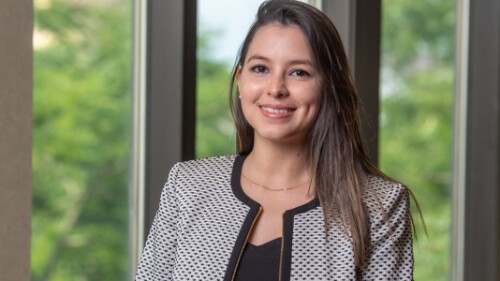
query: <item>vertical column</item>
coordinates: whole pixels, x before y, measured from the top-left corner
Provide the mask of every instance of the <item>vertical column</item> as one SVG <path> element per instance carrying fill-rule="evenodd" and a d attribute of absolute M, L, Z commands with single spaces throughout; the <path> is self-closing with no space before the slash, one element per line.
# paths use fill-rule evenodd
<path fill-rule="evenodd" d="M 470 1 L 469 20 L 467 102 L 465 144 L 466 161 L 465 166 L 465 223 L 464 268 L 464 280 L 500 280 L 500 111 L 500 16 L 500 0 L 491 0 L 487 1 Z"/>
<path fill-rule="evenodd" d="M 381 0 L 354 0 L 350 1 L 340 0 L 330 0 L 328 1 L 323 1 L 323 11 L 329 16 L 336 26 L 342 38 L 350 63 L 360 98 L 362 102 L 364 113 L 361 126 L 364 140 L 367 147 L 369 157 L 376 164 L 378 160 L 379 101 L 379 80 L 380 58 L 381 13 Z"/>
<path fill-rule="evenodd" d="M 31 166 L 32 92 L 32 42 L 33 20 L 33 6 L 32 1 L 23 0 L 19 1 L 0 1 L 0 114 L 0 244 L 2 249 L 0 253 L 0 280 L 31 280 L 30 269 L 31 210 L 32 195 L 31 190 Z"/>
<path fill-rule="evenodd" d="M 146 127 L 146 168 L 145 172 L 146 188 L 146 205 L 145 218 L 147 232 L 157 209 L 162 188 L 167 178 L 169 170 L 175 162 L 194 158 L 195 114 L 196 58 L 196 0 L 176 1 L 153 0 L 148 3 L 147 77 L 146 81 L 147 93 L 146 102 L 147 106 Z"/>

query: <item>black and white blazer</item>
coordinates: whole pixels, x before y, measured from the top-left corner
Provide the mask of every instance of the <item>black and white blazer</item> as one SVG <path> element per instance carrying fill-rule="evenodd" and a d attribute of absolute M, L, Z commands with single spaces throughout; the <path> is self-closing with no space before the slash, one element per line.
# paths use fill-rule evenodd
<path fill-rule="evenodd" d="M 243 193 L 240 183 L 241 168 L 245 157 L 232 155 L 216 157 L 177 163 L 171 170 L 161 197 L 161 202 L 148 237 L 137 271 L 136 280 L 158 281 L 163 280 L 233 280 L 253 222 L 258 216 L 261 206 Z M 366 265 L 359 269 L 354 266 L 352 243 L 347 235 L 333 222 L 326 239 L 324 232 L 323 212 L 318 199 L 285 212 L 283 222 L 283 233 L 280 272 L 280 281 L 359 280 L 412 280 L 413 270 L 412 237 L 409 210 L 409 193 L 405 186 L 370 176 L 364 197 L 370 216 L 370 252 Z M 381 205 L 389 216 L 386 221 L 380 210 Z"/>

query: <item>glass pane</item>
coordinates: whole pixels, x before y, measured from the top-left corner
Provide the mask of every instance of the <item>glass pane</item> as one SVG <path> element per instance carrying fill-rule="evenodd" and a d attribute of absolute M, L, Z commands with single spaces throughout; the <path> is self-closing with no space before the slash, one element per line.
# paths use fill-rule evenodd
<path fill-rule="evenodd" d="M 228 104 L 228 97 L 230 73 L 240 45 L 254 18 L 255 13 L 262 0 L 242 1 L 208 0 L 198 0 L 198 21 L 197 72 L 197 92 L 196 147 L 196 158 L 217 155 L 231 154 L 235 153 L 235 131 Z"/>
<path fill-rule="evenodd" d="M 72 1 L 62 0 L 35 0 L 33 146 L 32 280 L 128 280 L 128 179 L 131 107 L 130 81 L 131 73 L 131 3 L 127 0 Z"/>
<path fill-rule="evenodd" d="M 380 167 L 391 176 L 405 183 L 412 189 L 418 200 L 422 209 L 428 232 L 427 238 L 420 227 L 418 240 L 414 241 L 415 267 L 415 280 L 448 280 L 451 213 L 452 125 L 454 79 L 455 25 L 455 2 L 446 0 L 428 1 L 405 1 L 383 0 L 381 87 Z"/>

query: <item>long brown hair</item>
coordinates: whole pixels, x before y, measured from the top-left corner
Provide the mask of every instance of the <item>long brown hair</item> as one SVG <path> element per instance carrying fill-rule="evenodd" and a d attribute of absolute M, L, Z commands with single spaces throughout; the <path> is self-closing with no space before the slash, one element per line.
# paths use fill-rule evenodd
<path fill-rule="evenodd" d="M 244 117 L 239 99 L 239 91 L 235 82 L 237 71 L 244 65 L 247 52 L 256 32 L 265 25 L 276 23 L 286 26 L 291 25 L 298 26 L 303 32 L 309 44 L 314 64 L 321 77 L 322 99 L 317 119 L 307 136 L 309 160 L 314 172 L 316 194 L 319 199 L 325 215 L 325 226 L 328 231 L 330 218 L 337 221 L 352 238 L 355 266 L 361 266 L 364 262 L 369 248 L 369 227 L 368 212 L 363 201 L 363 183 L 367 175 L 375 175 L 385 177 L 370 161 L 365 152 L 360 134 L 359 121 L 360 108 L 359 101 L 349 68 L 346 55 L 339 35 L 334 25 L 325 14 L 310 5 L 296 1 L 286 0 L 271 0 L 263 3 L 259 8 L 256 19 L 243 42 L 232 73 L 230 88 L 230 104 L 237 131 L 237 151 L 241 154 L 249 154 L 253 148 L 254 134 L 253 129 Z"/>

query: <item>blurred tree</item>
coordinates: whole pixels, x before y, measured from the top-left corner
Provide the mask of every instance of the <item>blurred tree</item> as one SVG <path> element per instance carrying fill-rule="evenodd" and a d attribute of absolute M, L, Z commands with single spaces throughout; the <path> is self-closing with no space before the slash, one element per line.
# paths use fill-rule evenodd
<path fill-rule="evenodd" d="M 234 154 L 236 150 L 235 147 L 235 132 L 233 123 L 229 108 L 228 98 L 230 75 L 230 71 L 224 63 L 215 60 L 210 57 L 212 48 L 211 44 L 219 32 L 208 30 L 202 29 L 198 34 L 197 75 L 197 106 L 196 110 L 197 114 L 196 123 L 196 158 L 218 155 Z"/>
<path fill-rule="evenodd" d="M 47 42 L 42 48 L 35 48 L 34 59 L 33 164 L 32 280 L 124 280 L 128 273 L 128 180 L 130 121 L 130 95 L 131 31 L 130 2 L 113 0 L 101 1 L 44 0 L 35 2 L 35 33 L 45 37 Z"/>
<path fill-rule="evenodd" d="M 428 237 L 422 236 L 415 243 L 415 280 L 448 280 L 449 257 L 451 180 L 453 89 L 454 85 L 455 17 L 455 1 L 445 0 L 401 1 L 383 0 L 382 50 L 382 88 L 380 150 L 380 166 L 387 173 L 408 185 L 414 192 L 421 205 L 428 231 Z"/>

